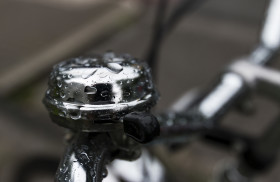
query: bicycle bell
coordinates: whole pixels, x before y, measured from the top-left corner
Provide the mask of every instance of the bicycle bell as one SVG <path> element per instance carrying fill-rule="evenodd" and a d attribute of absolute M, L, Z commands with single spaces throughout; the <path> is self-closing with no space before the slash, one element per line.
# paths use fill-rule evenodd
<path fill-rule="evenodd" d="M 124 55 L 116 56 L 113 52 L 108 52 L 103 55 L 98 55 L 90 57 L 80 57 L 67 60 L 60 63 L 54 66 L 49 79 L 49 87 L 46 93 L 43 101 L 48 110 L 53 121 L 62 126 L 73 130 L 86 132 L 103 131 L 109 131 L 121 126 L 123 116 L 133 111 L 137 111 L 146 112 L 157 102 L 158 96 L 152 82 L 150 70 L 146 64 L 135 59 L 128 55 Z"/>

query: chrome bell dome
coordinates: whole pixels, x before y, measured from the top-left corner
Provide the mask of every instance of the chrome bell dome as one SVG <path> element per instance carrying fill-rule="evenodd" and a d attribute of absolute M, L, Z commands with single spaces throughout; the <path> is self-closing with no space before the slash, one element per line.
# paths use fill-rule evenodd
<path fill-rule="evenodd" d="M 150 69 L 146 64 L 135 59 L 128 55 L 124 55 L 116 56 L 113 52 L 108 52 L 103 55 L 99 55 L 91 57 L 80 57 L 67 60 L 60 63 L 54 66 L 49 79 L 49 87 L 46 93 L 43 101 L 48 109 L 53 121 L 60 125 L 74 130 L 87 131 L 95 131 L 110 130 L 120 126 L 121 118 L 132 111 L 147 111 L 157 102 L 158 95 L 152 81 Z"/>

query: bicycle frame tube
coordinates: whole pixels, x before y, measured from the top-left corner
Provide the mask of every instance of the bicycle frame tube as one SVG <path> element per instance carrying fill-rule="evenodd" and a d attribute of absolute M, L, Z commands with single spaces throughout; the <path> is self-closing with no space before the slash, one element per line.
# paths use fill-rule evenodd
<path fill-rule="evenodd" d="M 201 128 L 207 128 L 213 124 L 213 122 L 221 118 L 226 112 L 236 101 L 236 100 L 249 91 L 251 86 L 247 79 L 242 74 L 238 74 L 240 70 L 232 70 L 232 66 L 226 69 L 224 74 L 220 77 L 219 82 L 201 99 L 190 108 L 187 109 L 187 117 L 191 118 L 194 122 L 189 121 L 184 124 L 190 126 L 196 123 L 194 127 L 179 127 L 182 134 L 188 132 L 201 131 Z M 259 68 L 263 68 L 261 66 L 268 64 L 272 59 L 277 52 L 280 46 L 280 0 L 271 0 L 268 9 L 262 32 L 260 38 L 260 42 L 255 50 L 245 58 L 241 60 L 246 60 L 248 64 L 253 63 L 249 68 L 254 68 L 253 64 L 257 64 Z M 161 131 L 164 131 L 164 135 L 171 136 L 174 134 L 177 134 L 178 130 L 176 125 L 177 121 L 182 120 L 182 116 L 178 116 L 178 118 L 176 114 L 172 118 L 166 117 L 166 121 L 173 120 L 174 125 L 170 126 L 163 126 Z M 267 79 L 263 81 L 273 82 L 273 78 L 266 78 Z M 253 78 L 258 80 L 259 74 L 254 74 L 255 78 Z M 270 73 L 267 77 L 271 77 Z M 165 122 L 164 125 L 168 125 Z M 201 122 L 196 122 L 199 120 Z M 200 127 L 197 125 L 201 125 Z"/>
<path fill-rule="evenodd" d="M 246 85 L 243 80 L 242 76 L 235 73 L 227 72 L 222 76 L 221 81 L 200 103 L 198 107 L 198 112 L 200 112 L 207 120 L 212 119 L 220 114 L 241 94 L 246 90 Z M 261 39 L 259 45 L 247 59 L 249 61 L 260 65 L 264 65 L 268 63 L 276 53 L 279 48 L 280 44 L 280 0 L 271 0 L 268 10 L 267 16 L 264 25 L 261 35 Z"/>
<path fill-rule="evenodd" d="M 267 13 L 267 15 L 261 35 L 259 46 L 256 48 L 250 56 L 250 60 L 255 63 L 258 64 L 264 65 L 268 63 L 271 59 L 271 58 L 279 48 L 280 44 L 280 0 L 271 0 L 270 3 Z"/>

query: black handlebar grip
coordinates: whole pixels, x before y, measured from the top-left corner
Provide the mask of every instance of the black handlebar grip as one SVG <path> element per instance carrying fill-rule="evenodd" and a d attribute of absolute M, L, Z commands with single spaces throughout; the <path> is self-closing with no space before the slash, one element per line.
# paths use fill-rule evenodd
<path fill-rule="evenodd" d="M 124 128 L 124 132 L 135 140 L 140 143 L 145 143 L 149 142 L 155 138 L 157 136 L 159 136 L 160 132 L 160 126 L 158 121 L 156 117 L 151 114 L 143 112 L 133 112 L 124 116 L 123 120 Z"/>

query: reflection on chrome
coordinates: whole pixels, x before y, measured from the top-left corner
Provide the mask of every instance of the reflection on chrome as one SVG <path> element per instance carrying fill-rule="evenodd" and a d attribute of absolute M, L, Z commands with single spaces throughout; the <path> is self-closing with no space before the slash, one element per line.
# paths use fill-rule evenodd
<path fill-rule="evenodd" d="M 141 157 L 134 161 L 128 161 L 115 159 L 108 167 L 108 173 L 109 171 L 108 177 L 104 178 L 103 182 L 120 182 L 119 178 L 129 182 L 145 182 L 143 181 L 152 182 L 164 182 L 165 172 L 163 165 L 158 159 L 153 156 L 150 155 L 146 150 L 142 150 L 142 154 Z"/>
<path fill-rule="evenodd" d="M 78 127 L 84 131 L 92 131 L 92 125 L 97 121 L 104 121 L 114 123 L 120 122 L 121 117 L 132 111 L 148 111 L 155 103 L 158 97 L 152 82 L 150 70 L 144 62 L 140 62 L 128 56 L 117 56 L 112 53 L 108 53 L 103 56 L 87 57 L 74 58 L 60 63 L 54 67 L 49 80 L 49 88 L 45 95 L 44 102 L 48 109 L 53 120 L 60 125 L 74 129 Z"/>
<path fill-rule="evenodd" d="M 110 158 L 108 151 L 113 145 L 112 143 L 106 134 L 95 134 L 81 133 L 77 133 L 73 139 L 70 142 L 68 146 L 62 159 L 56 174 L 56 182 L 98 182 L 102 181 L 102 179 L 106 177 L 107 173 L 105 166 L 109 162 Z"/>
<path fill-rule="evenodd" d="M 270 5 L 268 9 L 267 16 L 264 26 L 261 38 L 261 40 L 265 47 L 269 48 L 274 50 L 279 48 L 280 44 L 280 10 L 279 12 L 280 4 L 280 0 L 271 0 Z"/>
<path fill-rule="evenodd" d="M 200 104 L 198 108 L 200 114 L 202 114 L 205 118 L 206 119 L 212 118 L 216 114 L 227 104 L 229 100 L 233 98 L 236 93 L 239 92 L 243 85 L 243 81 L 241 77 L 241 76 L 238 75 L 233 73 L 228 73 L 224 75 L 223 75 L 221 83 L 215 88 L 215 90 L 211 92 L 211 94 L 206 97 Z"/>
<path fill-rule="evenodd" d="M 70 158 L 71 173 L 69 174 L 71 174 L 71 178 L 69 180 L 70 182 L 74 181 L 72 182 L 86 182 L 86 172 L 83 166 L 80 164 L 75 156 L 75 154 L 72 154 Z"/>
<path fill-rule="evenodd" d="M 271 0 L 267 11 L 267 16 L 264 23 L 263 29 L 261 35 L 261 39 L 259 44 L 249 57 L 249 60 L 254 63 L 258 64 L 263 65 L 267 64 L 273 57 L 277 51 L 280 47 L 280 10 L 279 12 L 280 6 L 280 0 Z"/>

